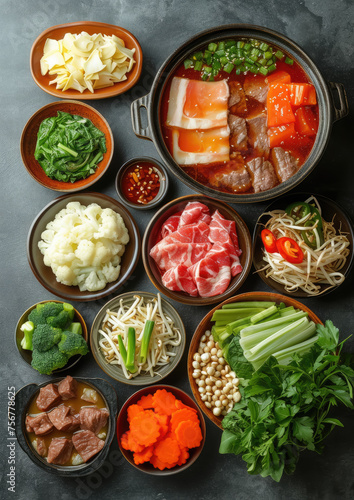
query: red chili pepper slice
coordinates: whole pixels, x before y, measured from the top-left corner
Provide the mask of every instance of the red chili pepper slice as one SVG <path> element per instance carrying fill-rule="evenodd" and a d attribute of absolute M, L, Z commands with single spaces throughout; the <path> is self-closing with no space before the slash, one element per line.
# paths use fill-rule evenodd
<path fill-rule="evenodd" d="M 280 237 L 276 242 L 277 249 L 281 256 L 286 260 L 291 263 L 295 264 L 299 264 L 303 261 L 304 257 L 302 249 L 299 246 L 296 241 L 291 238 L 285 237 Z"/>
<path fill-rule="evenodd" d="M 264 229 L 261 231 L 261 235 L 262 241 L 267 252 L 272 253 L 278 252 L 277 251 L 276 238 L 274 234 L 268 229 Z"/>

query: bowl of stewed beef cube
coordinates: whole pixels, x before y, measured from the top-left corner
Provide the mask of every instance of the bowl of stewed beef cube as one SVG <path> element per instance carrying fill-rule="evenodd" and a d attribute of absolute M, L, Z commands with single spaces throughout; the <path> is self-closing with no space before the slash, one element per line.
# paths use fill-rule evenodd
<path fill-rule="evenodd" d="M 31 384 L 25 386 L 16 393 L 16 436 L 21 447 L 33 462 L 48 472 L 63 476 L 69 476 L 76 477 L 88 475 L 100 467 L 106 458 L 114 433 L 115 421 L 117 413 L 117 395 L 111 384 L 102 379 L 88 379 L 74 378 L 69 375 L 64 378 L 55 379 L 49 383 Z"/>

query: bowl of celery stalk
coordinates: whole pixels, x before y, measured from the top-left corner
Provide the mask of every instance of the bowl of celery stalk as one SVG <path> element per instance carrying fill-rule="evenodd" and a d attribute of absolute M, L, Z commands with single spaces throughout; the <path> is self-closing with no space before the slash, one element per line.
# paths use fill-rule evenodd
<path fill-rule="evenodd" d="M 300 355 L 308 351 L 317 340 L 316 331 L 316 324 L 323 324 L 318 317 L 308 308 L 293 298 L 277 294 L 265 292 L 251 292 L 231 297 L 210 311 L 202 320 L 195 331 L 190 346 L 188 357 L 188 375 L 193 394 L 198 404 L 209 419 L 222 429 L 222 420 L 225 415 L 215 416 L 211 408 L 207 408 L 201 397 L 196 380 L 193 376 L 193 360 L 200 347 L 201 339 L 207 330 L 211 331 L 214 340 L 222 352 L 222 356 L 240 381 L 240 385 L 247 384 L 248 375 L 247 368 L 257 371 L 270 356 L 275 357 L 280 364 L 287 364 L 295 353 Z"/>
<path fill-rule="evenodd" d="M 91 327 L 90 342 L 92 352 L 97 363 L 103 371 L 113 379 L 126 384 L 135 386 L 150 385 L 158 383 L 175 369 L 182 357 L 186 341 L 186 335 L 184 325 L 178 313 L 170 303 L 158 294 L 140 292 L 128 292 L 113 298 L 103 306 L 96 316 Z"/>

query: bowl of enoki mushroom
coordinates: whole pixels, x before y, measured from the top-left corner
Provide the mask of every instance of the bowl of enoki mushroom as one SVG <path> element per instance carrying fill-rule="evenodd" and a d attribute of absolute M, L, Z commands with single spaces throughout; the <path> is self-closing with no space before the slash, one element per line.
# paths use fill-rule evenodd
<path fill-rule="evenodd" d="M 253 263 L 257 272 L 265 283 L 280 293 L 299 298 L 319 296 L 335 290 L 344 282 L 352 266 L 353 260 L 353 244 L 354 236 L 352 224 L 349 217 L 342 208 L 333 201 L 321 195 L 314 195 L 307 193 L 294 193 L 282 197 L 273 202 L 259 218 L 255 227 L 253 238 Z"/>
<path fill-rule="evenodd" d="M 92 352 L 96 361 L 103 371 L 115 380 L 131 385 L 146 385 L 155 384 L 171 373 L 180 361 L 185 348 L 186 336 L 184 325 L 178 313 L 170 303 L 157 294 L 145 292 L 128 292 L 115 297 L 103 306 L 94 319 L 91 330 L 90 340 Z"/>

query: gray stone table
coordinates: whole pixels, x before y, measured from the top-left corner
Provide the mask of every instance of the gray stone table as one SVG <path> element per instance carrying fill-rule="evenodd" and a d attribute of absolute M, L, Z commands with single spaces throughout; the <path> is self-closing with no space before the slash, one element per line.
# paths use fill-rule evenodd
<path fill-rule="evenodd" d="M 354 498 L 354 447 L 353 414 L 345 410 L 338 410 L 345 427 L 334 431 L 327 441 L 324 455 L 304 452 L 294 475 L 284 477 L 278 485 L 269 478 L 254 477 L 247 474 L 243 461 L 238 457 L 218 454 L 221 431 L 207 420 L 207 438 L 201 457 L 187 471 L 170 477 L 158 478 L 139 473 L 120 454 L 114 439 L 108 460 L 102 470 L 82 480 L 67 480 L 47 474 L 35 466 L 17 445 L 16 450 L 16 493 L 7 492 L 8 457 L 6 417 L 8 386 L 15 386 L 17 390 L 27 383 L 43 381 L 42 377 L 22 361 L 15 349 L 14 332 L 17 320 L 24 310 L 37 301 L 53 298 L 35 279 L 28 264 L 26 254 L 26 239 L 30 224 L 39 211 L 59 194 L 41 187 L 26 172 L 21 160 L 19 145 L 21 132 L 28 118 L 41 107 L 56 100 L 35 85 L 29 69 L 29 56 L 32 43 L 42 31 L 53 25 L 81 20 L 90 20 L 110 23 L 126 28 L 136 35 L 144 51 L 144 64 L 142 76 L 136 87 L 121 97 L 89 103 L 104 115 L 110 124 L 115 138 L 115 153 L 109 172 L 94 186 L 96 190 L 116 198 L 114 178 L 121 164 L 133 156 L 142 155 L 158 156 L 153 144 L 136 138 L 131 128 L 130 101 L 149 92 L 156 71 L 173 50 L 196 33 L 210 27 L 230 23 L 247 23 L 265 26 L 283 33 L 300 45 L 317 64 L 326 80 L 344 83 L 352 113 L 354 102 L 354 4 L 352 0 L 302 0 L 294 1 L 272 0 L 213 0 L 209 1 L 163 0 L 46 0 L 11 1 L 0 0 L 1 31 L 0 35 L 1 101 L 0 125 L 1 145 L 1 300 L 1 440 L 0 498 L 37 499 L 43 500 L 49 497 L 63 500 L 80 499 L 195 499 L 284 500 L 333 500 Z M 339 201 L 354 220 L 354 163 L 353 159 L 354 125 L 352 114 L 334 125 L 328 147 L 319 165 L 301 186 L 302 190 L 316 191 Z M 302 301 L 323 319 L 330 318 L 341 329 L 342 338 L 354 332 L 353 272 L 338 291 L 324 297 Z M 208 311 L 209 307 L 193 308 L 173 303 L 184 319 L 189 342 L 198 322 Z M 95 363 L 91 353 L 77 365 L 71 375 L 108 378 Z M 125 290 L 155 291 L 140 263 Z M 259 214 L 265 209 L 266 203 L 234 206 L 247 223 L 251 231 Z M 166 382 L 190 392 L 186 371 L 187 349 L 182 361 Z M 80 303 L 76 305 L 90 327 L 95 315 L 106 301 Z M 268 290 L 265 284 L 251 272 L 241 291 Z M 171 176 L 170 199 L 193 192 Z M 121 405 L 135 391 L 128 386 L 114 383 Z M 133 211 L 142 234 L 152 214 Z M 354 340 L 350 339 L 347 347 L 354 351 Z"/>

